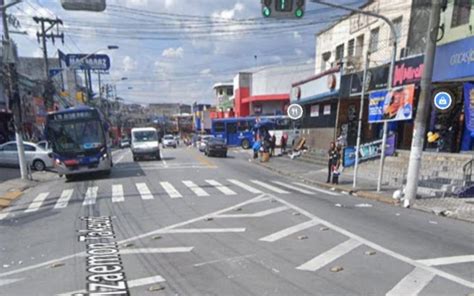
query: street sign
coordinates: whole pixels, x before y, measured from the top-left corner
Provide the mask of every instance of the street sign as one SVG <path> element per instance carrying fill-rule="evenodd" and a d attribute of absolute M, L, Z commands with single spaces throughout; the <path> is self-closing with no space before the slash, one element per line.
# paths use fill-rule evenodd
<path fill-rule="evenodd" d="M 433 103 L 436 108 L 440 111 L 444 111 L 448 110 L 452 106 L 453 100 L 451 94 L 447 92 L 443 91 L 436 93 L 433 99 Z"/>
<path fill-rule="evenodd" d="M 83 69 L 94 70 L 101 70 L 106 71 L 110 69 L 111 64 L 109 56 L 102 54 L 97 54 L 88 56 L 87 54 L 68 54 L 65 56 L 66 66 L 74 69 L 78 69 L 85 70 Z M 80 61 L 86 57 L 88 58 L 82 61 Z"/>
<path fill-rule="evenodd" d="M 298 104 L 291 104 L 288 108 L 287 113 L 289 117 L 293 120 L 297 120 L 303 117 L 303 108 Z"/>

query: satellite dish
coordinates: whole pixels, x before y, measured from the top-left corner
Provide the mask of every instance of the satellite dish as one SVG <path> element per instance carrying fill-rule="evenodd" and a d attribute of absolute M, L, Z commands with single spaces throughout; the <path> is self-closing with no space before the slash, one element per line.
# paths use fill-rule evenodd
<path fill-rule="evenodd" d="M 61 0 L 62 7 L 66 10 L 85 11 L 101 12 L 105 10 L 106 8 L 106 0 Z"/>

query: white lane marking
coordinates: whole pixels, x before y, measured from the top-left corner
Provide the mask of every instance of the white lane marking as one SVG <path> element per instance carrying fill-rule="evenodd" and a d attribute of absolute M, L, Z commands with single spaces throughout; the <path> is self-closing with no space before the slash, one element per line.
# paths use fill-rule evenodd
<path fill-rule="evenodd" d="M 398 260 L 433 273 L 436 275 L 459 284 L 465 286 L 469 288 L 474 289 L 474 283 L 459 277 L 435 268 L 420 263 L 415 260 L 393 251 L 368 240 L 351 232 L 333 224 L 314 215 L 303 209 L 290 203 L 283 199 L 268 194 L 266 195 L 270 197 L 289 207 L 294 210 L 299 212 L 303 215 L 311 219 L 317 220 L 323 225 L 341 234 L 358 241 L 367 246 L 375 250 L 385 254 L 394 258 Z"/>
<path fill-rule="evenodd" d="M 41 206 L 46 198 L 48 197 L 49 193 L 49 192 L 45 193 L 42 193 L 37 196 L 30 205 L 25 211 L 25 213 L 34 212 L 38 210 Z"/>
<path fill-rule="evenodd" d="M 201 197 L 205 196 L 209 196 L 209 194 L 193 182 L 193 181 L 186 180 L 181 182 L 186 186 L 198 196 Z"/>
<path fill-rule="evenodd" d="M 297 182 L 293 182 L 293 184 L 306 188 L 312 190 L 320 192 L 326 194 L 334 196 L 339 196 L 340 194 L 330 191 L 321 189 L 313 186 L 308 185 L 303 183 Z"/>
<path fill-rule="evenodd" d="M 417 262 L 430 266 L 450 265 L 451 264 L 465 263 L 474 262 L 474 255 L 467 255 L 463 256 L 458 256 L 444 257 L 428 259 L 417 260 Z"/>
<path fill-rule="evenodd" d="M 122 244 L 134 241 L 148 237 L 158 234 L 165 233 L 166 231 L 177 230 L 174 228 L 182 227 L 213 216 L 218 214 L 227 212 L 240 207 L 253 203 L 257 203 L 269 200 L 269 198 L 264 194 L 256 196 L 256 197 L 223 209 L 201 216 L 185 221 L 181 222 L 171 225 L 155 230 L 131 237 L 117 242 L 117 244 Z M 55 263 L 64 261 L 78 257 L 86 253 L 84 251 L 57 258 L 40 263 L 32 265 L 2 273 L 0 273 L 0 277 L 4 277 L 25 272 L 33 270 L 47 266 Z M 244 229 L 241 232 L 245 231 L 245 227 Z"/>
<path fill-rule="evenodd" d="M 123 186 L 119 184 L 114 184 L 112 187 L 112 201 L 113 203 L 120 202 L 124 202 L 124 195 Z"/>
<path fill-rule="evenodd" d="M 147 183 L 137 183 L 135 184 L 137 189 L 140 194 L 142 199 L 145 200 L 149 200 L 154 199 L 154 198 L 151 192 L 146 184 Z"/>
<path fill-rule="evenodd" d="M 0 221 L 6 218 L 12 210 L 13 207 L 9 207 L 7 208 L 6 208 L 0 212 Z"/>
<path fill-rule="evenodd" d="M 175 229 L 161 230 L 156 233 L 169 234 L 176 234 L 197 233 L 234 233 L 245 232 L 247 228 L 191 228 L 187 229 Z"/>
<path fill-rule="evenodd" d="M 54 209 L 58 209 L 65 208 L 67 207 L 68 203 L 72 196 L 74 191 L 73 189 L 66 189 L 68 190 L 64 190 L 61 195 L 54 207 Z"/>
<path fill-rule="evenodd" d="M 416 268 L 406 276 L 393 288 L 385 296 L 396 296 L 400 295 L 409 296 L 413 295 L 414 296 L 418 295 L 423 289 L 435 276 L 435 274 L 426 270 L 420 268 Z"/>
<path fill-rule="evenodd" d="M 301 270 L 312 271 L 316 271 L 330 263 L 335 260 L 343 256 L 363 244 L 358 241 L 352 238 L 348 240 L 321 254 L 307 262 L 297 267 L 297 269 Z"/>
<path fill-rule="evenodd" d="M 89 187 L 86 192 L 85 198 L 83 204 L 83 206 L 92 205 L 96 203 L 98 188 L 99 187 Z"/>
<path fill-rule="evenodd" d="M 281 194 L 289 194 L 289 192 L 279 188 L 263 182 L 255 180 L 250 181 L 255 184 L 259 185 L 274 192 Z"/>
<path fill-rule="evenodd" d="M 195 264 L 192 266 L 196 267 L 199 267 L 215 263 L 224 262 L 236 261 L 237 260 L 244 259 L 255 256 L 255 254 L 249 254 L 251 255 L 238 256 L 221 259 L 213 260 Z"/>
<path fill-rule="evenodd" d="M 171 183 L 167 182 L 160 182 L 160 184 L 162 187 L 166 192 L 168 194 L 170 198 L 182 198 L 182 196 L 175 188 Z"/>
<path fill-rule="evenodd" d="M 161 149 L 160 150 L 160 157 L 163 164 L 165 168 L 168 168 L 168 165 L 165 159 L 164 160 L 164 156 Z"/>
<path fill-rule="evenodd" d="M 169 247 L 167 248 L 150 248 L 130 249 L 121 249 L 120 252 L 121 255 L 138 254 L 154 254 L 154 253 L 158 254 L 177 253 L 181 253 L 190 252 L 192 251 L 194 247 Z"/>
<path fill-rule="evenodd" d="M 234 179 L 228 179 L 229 182 L 233 183 L 233 184 L 242 188 L 252 193 L 257 194 L 262 194 L 263 192 L 259 190 L 244 183 Z"/>
<path fill-rule="evenodd" d="M 223 185 L 217 181 L 215 180 L 206 180 L 207 183 L 214 187 L 221 192 L 226 195 L 235 195 L 238 194 L 229 188 Z"/>
<path fill-rule="evenodd" d="M 14 283 L 20 281 L 24 280 L 22 279 L 3 279 L 5 280 L 0 280 L 0 287 L 3 286 Z"/>
<path fill-rule="evenodd" d="M 124 153 L 117 159 L 119 160 L 114 161 L 114 164 L 116 164 L 120 163 L 123 159 L 125 157 L 126 153 Z"/>
<path fill-rule="evenodd" d="M 119 152 L 123 150 L 115 150 L 111 152 L 112 156 L 113 156 Z"/>
<path fill-rule="evenodd" d="M 274 233 L 259 239 L 260 241 L 273 242 L 293 234 L 301 231 L 319 224 L 319 222 L 315 220 L 312 220 L 305 222 L 290 227 Z"/>
<path fill-rule="evenodd" d="M 166 281 L 163 277 L 159 276 L 154 276 L 146 278 L 145 278 L 127 281 L 127 284 L 128 288 L 134 288 L 142 286 L 154 284 L 164 282 Z M 58 294 L 55 296 L 61 296 L 82 295 L 86 295 L 86 291 L 84 290 L 78 290 L 76 291 L 68 292 L 66 293 Z M 97 295 L 106 295 L 107 291 L 102 293 L 104 294 L 100 293 Z"/>
<path fill-rule="evenodd" d="M 314 195 L 314 192 L 313 192 L 294 186 L 293 185 L 278 181 L 271 181 L 274 183 L 279 185 L 293 190 L 301 193 L 310 195 Z"/>
<path fill-rule="evenodd" d="M 216 218 L 258 218 L 266 216 L 287 210 L 289 208 L 286 206 L 282 206 L 262 211 L 254 213 L 246 214 L 222 214 L 214 216 Z"/>

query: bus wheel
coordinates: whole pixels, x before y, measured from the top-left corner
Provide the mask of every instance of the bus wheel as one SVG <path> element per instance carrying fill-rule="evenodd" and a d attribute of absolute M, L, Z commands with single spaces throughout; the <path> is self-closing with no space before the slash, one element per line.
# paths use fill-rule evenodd
<path fill-rule="evenodd" d="M 250 148 L 250 144 L 249 140 L 245 139 L 244 139 L 241 144 L 242 148 L 244 149 L 248 149 Z"/>

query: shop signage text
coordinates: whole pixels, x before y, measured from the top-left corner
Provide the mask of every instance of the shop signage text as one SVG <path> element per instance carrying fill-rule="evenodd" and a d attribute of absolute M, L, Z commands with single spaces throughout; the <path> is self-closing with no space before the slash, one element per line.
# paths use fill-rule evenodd
<path fill-rule="evenodd" d="M 368 143 L 364 144 L 360 146 L 359 155 L 359 160 L 362 161 L 377 158 L 381 155 L 382 140 L 378 140 Z M 343 166 L 346 167 L 355 166 L 356 147 L 346 147 L 343 152 Z M 392 156 L 395 152 L 395 135 L 387 137 L 385 156 Z"/>
<path fill-rule="evenodd" d="M 474 36 L 453 42 L 437 47 L 436 54 L 433 76 L 433 81 L 438 82 L 466 78 L 474 76 Z"/>
<path fill-rule="evenodd" d="M 394 88 L 390 91 L 385 90 L 383 91 L 372 92 L 369 96 L 369 123 L 374 123 L 386 121 L 399 121 L 412 119 L 413 111 L 413 106 L 415 89 L 414 85 L 401 86 L 403 87 Z"/>

